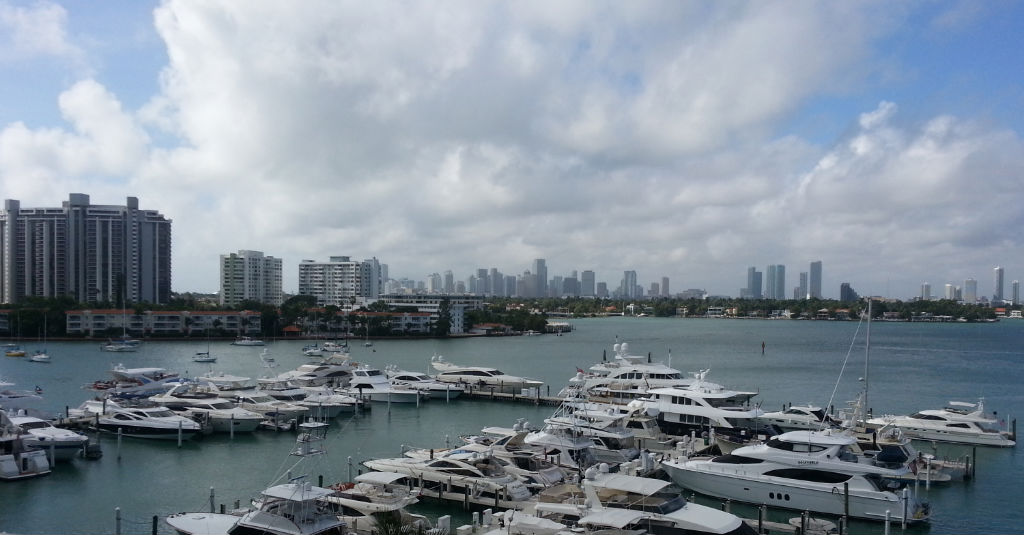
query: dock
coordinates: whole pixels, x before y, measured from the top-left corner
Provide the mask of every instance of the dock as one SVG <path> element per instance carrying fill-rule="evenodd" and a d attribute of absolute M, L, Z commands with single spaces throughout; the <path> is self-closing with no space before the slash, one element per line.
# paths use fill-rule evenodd
<path fill-rule="evenodd" d="M 564 398 L 550 395 L 550 387 L 547 387 L 548 395 L 542 395 L 540 388 L 522 389 L 518 390 L 488 386 L 464 385 L 465 391 L 461 396 L 467 399 L 530 403 L 537 405 L 545 405 L 556 406 L 562 403 Z"/>

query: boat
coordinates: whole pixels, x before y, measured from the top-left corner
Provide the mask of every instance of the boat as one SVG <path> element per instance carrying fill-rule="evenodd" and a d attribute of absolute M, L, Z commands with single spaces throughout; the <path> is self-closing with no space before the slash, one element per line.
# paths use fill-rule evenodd
<path fill-rule="evenodd" d="M 217 357 L 210 355 L 209 351 L 204 352 L 197 352 L 195 356 L 191 359 L 195 362 L 204 363 L 209 363 L 216 362 Z"/>
<path fill-rule="evenodd" d="M 429 394 L 412 388 L 396 386 L 391 383 L 381 370 L 367 365 L 361 365 L 352 371 L 352 375 L 348 387 L 335 390 L 356 398 L 378 402 L 399 403 L 416 403 L 428 399 Z"/>
<path fill-rule="evenodd" d="M 41 395 L 42 389 L 37 385 L 33 391 L 25 390 L 16 390 L 8 388 L 15 385 L 13 383 L 0 379 L 0 409 L 10 410 L 29 409 L 34 409 L 41 403 L 43 399 Z"/>
<path fill-rule="evenodd" d="M 828 415 L 821 407 L 809 403 L 805 405 L 792 405 L 780 411 L 764 413 L 761 417 L 762 421 L 777 428 L 782 431 L 805 430 L 819 430 L 832 427 L 840 427 L 841 421 Z"/>
<path fill-rule="evenodd" d="M 93 418 L 97 430 L 130 437 L 154 439 L 181 439 L 186 440 L 194 437 L 203 431 L 202 426 L 194 420 L 177 414 L 166 407 L 144 402 L 130 402 L 120 403 L 111 399 L 87 400 L 76 410 L 69 411 L 69 416 Z"/>
<path fill-rule="evenodd" d="M 325 499 L 335 494 L 335 490 L 314 485 L 307 480 L 311 477 L 312 469 L 307 468 L 306 473 L 293 477 L 291 469 L 275 481 L 285 481 L 265 488 L 252 502 L 252 507 L 230 513 L 196 512 L 172 514 L 164 520 L 181 535 L 213 535 L 217 534 L 236 535 L 346 535 L 346 524 L 335 509 L 326 505 Z M 307 463 L 325 453 L 323 446 L 327 425 L 320 423 L 309 422 L 301 424 L 295 448 L 290 454 Z"/>
<path fill-rule="evenodd" d="M 888 426 L 896 427 L 912 439 L 961 444 L 1002 447 L 1012 447 L 1016 445 L 1014 433 L 998 429 L 999 422 L 994 416 L 984 413 L 984 399 L 980 399 L 977 403 L 951 401 L 946 408 L 934 410 L 925 410 L 909 415 L 902 416 L 888 415 L 867 420 L 866 425 L 873 428 Z"/>
<path fill-rule="evenodd" d="M 99 380 L 84 386 L 88 389 L 101 392 L 109 396 L 122 397 L 146 397 L 164 392 L 176 385 L 183 380 L 177 373 L 170 372 L 163 367 L 148 367 L 128 368 L 121 364 L 117 364 L 109 372 L 113 378 L 109 380 Z"/>
<path fill-rule="evenodd" d="M 344 387 L 348 385 L 352 376 L 352 372 L 358 365 L 350 360 L 347 354 L 332 354 L 321 358 L 317 361 L 301 365 L 296 369 L 280 374 L 278 378 L 298 385 L 311 387 L 327 385 L 335 387 Z"/>
<path fill-rule="evenodd" d="M 149 397 L 152 402 L 188 416 L 193 419 L 209 422 L 211 432 L 220 432 L 233 433 L 254 431 L 265 418 L 263 414 L 240 407 L 231 401 L 220 396 L 216 387 L 210 383 L 186 382 L 175 386 L 165 393 Z"/>
<path fill-rule="evenodd" d="M 275 399 L 292 402 L 303 401 L 306 397 L 306 391 L 302 388 L 285 379 L 264 377 L 257 379 L 256 391 L 269 395 Z"/>
<path fill-rule="evenodd" d="M 687 501 L 679 487 L 668 481 L 609 472 L 607 464 L 602 464 L 588 469 L 579 485 L 565 484 L 542 491 L 532 509 L 535 514 L 549 518 L 557 514 L 560 521 L 568 520 L 578 522 L 587 516 L 595 517 L 609 513 L 614 518 L 627 519 L 619 527 L 640 528 L 653 535 L 755 535 L 757 531 L 736 515 L 710 507 Z M 629 516 L 620 516 L 625 512 L 634 513 Z"/>
<path fill-rule="evenodd" d="M 256 339 L 246 336 L 241 336 L 232 341 L 230 345 L 243 346 L 264 346 L 265 344 L 263 340 Z"/>
<path fill-rule="evenodd" d="M 652 363 L 649 356 L 633 355 L 629 354 L 629 344 L 625 342 L 620 343 L 616 342 L 613 346 L 613 358 L 609 361 L 604 360 L 590 367 L 588 372 L 578 368 L 576 375 L 569 380 L 569 385 L 578 387 L 581 395 L 591 400 L 618 403 L 626 403 L 643 396 L 652 388 L 687 387 L 693 383 L 693 379 L 685 376 L 681 371 L 663 363 Z"/>
<path fill-rule="evenodd" d="M 88 436 L 69 430 L 58 428 L 48 421 L 26 414 L 22 411 L 10 412 L 0 410 L 0 424 L 8 428 L 11 432 L 21 435 L 25 446 L 46 452 L 52 462 L 68 460 L 82 452 L 89 440 Z"/>
<path fill-rule="evenodd" d="M 473 457 L 492 456 L 502 469 L 518 478 L 532 491 L 538 491 L 567 480 L 566 471 L 544 458 L 543 451 L 528 446 L 522 440 L 524 433 L 510 437 L 504 437 L 486 445 L 483 441 L 469 441 L 455 448 L 438 450 L 432 449 L 408 449 L 402 453 L 407 457 L 421 459 L 472 459 Z"/>
<path fill-rule="evenodd" d="M 138 351 L 138 344 L 132 344 L 122 340 L 108 340 L 108 342 L 100 346 L 100 350 L 108 352 L 134 352 Z"/>
<path fill-rule="evenodd" d="M 303 347 L 301 352 L 305 355 L 309 357 L 322 357 L 325 353 L 324 349 L 320 347 L 316 344 L 311 344 Z"/>
<path fill-rule="evenodd" d="M 545 425 L 542 431 L 552 434 L 569 434 L 587 439 L 591 442 L 591 451 L 594 461 L 601 463 L 610 463 L 615 465 L 636 459 L 640 453 L 636 445 L 635 434 L 625 426 L 628 415 L 610 410 L 599 410 L 575 407 L 571 404 L 562 403 L 550 417 L 544 420 Z"/>
<path fill-rule="evenodd" d="M 26 351 L 18 345 L 9 345 L 5 350 L 5 355 L 9 357 L 22 357 L 26 356 Z"/>
<path fill-rule="evenodd" d="M 232 392 L 231 399 L 240 407 L 250 411 L 258 413 L 266 417 L 283 421 L 294 420 L 300 421 L 310 411 L 307 407 L 291 402 L 276 399 L 264 392 L 253 390 Z"/>
<path fill-rule="evenodd" d="M 686 388 L 674 387 L 649 389 L 646 397 L 630 402 L 630 406 L 641 408 L 656 418 L 661 429 L 668 434 L 684 436 L 693 432 L 700 435 L 713 429 L 716 433 L 727 434 L 759 433 L 772 428 L 761 421 L 764 413 L 759 407 L 749 405 L 750 400 L 757 392 L 729 390 L 718 384 L 707 381 L 708 369 L 693 373 L 694 382 Z"/>
<path fill-rule="evenodd" d="M 48 353 L 44 350 L 36 350 L 29 358 L 29 362 L 46 363 L 51 363 L 51 358 Z"/>
<path fill-rule="evenodd" d="M 197 376 L 196 380 L 202 382 L 211 383 L 216 386 L 219 393 L 222 397 L 231 397 L 235 391 L 253 390 L 256 386 L 256 382 L 251 377 L 231 375 L 220 371 L 216 372 L 210 371 L 202 375 Z"/>
<path fill-rule="evenodd" d="M 856 439 L 843 431 L 824 430 L 820 431 L 792 431 L 771 438 L 766 443 L 741 447 L 728 454 L 707 458 L 686 459 L 681 457 L 663 460 L 661 466 L 673 481 L 683 487 L 705 495 L 755 504 L 788 509 L 879 521 L 890 518 L 911 523 L 927 521 L 930 515 L 929 505 L 920 501 L 908 489 L 896 480 L 908 472 L 907 467 L 890 467 L 879 463 L 863 462 L 855 452 Z"/>
<path fill-rule="evenodd" d="M 326 386 L 318 387 L 301 387 L 306 393 L 306 398 L 294 402 L 308 409 L 310 417 L 320 421 L 334 418 L 343 413 L 352 413 L 365 406 L 361 400 L 345 394 L 337 392 Z"/>
<path fill-rule="evenodd" d="M 463 387 L 455 383 L 439 381 L 425 373 L 402 370 L 394 365 L 388 365 L 384 371 L 392 385 L 419 390 L 428 394 L 432 398 L 444 399 L 448 400 L 457 398 L 465 391 Z"/>
<path fill-rule="evenodd" d="M 440 381 L 450 383 L 459 383 L 483 388 L 488 387 L 495 387 L 500 391 L 539 388 L 544 382 L 533 379 L 506 374 L 498 369 L 489 367 L 459 366 L 446 361 L 442 356 L 437 355 L 431 358 L 432 367 L 438 372 L 436 378 Z"/>
<path fill-rule="evenodd" d="M 322 500 L 331 505 L 345 523 L 349 530 L 364 534 L 378 534 L 378 518 L 382 515 L 396 515 L 403 526 L 408 526 L 409 533 L 426 533 L 432 529 L 431 523 L 425 516 L 408 512 L 404 509 L 419 502 L 418 495 L 409 491 L 407 487 L 399 483 L 405 479 L 407 475 L 391 472 L 368 472 L 355 477 L 352 483 L 335 484 L 328 487 L 336 492 Z"/>
<path fill-rule="evenodd" d="M 362 463 L 368 469 L 379 471 L 400 473 L 408 476 L 405 484 L 425 497 L 511 509 L 522 509 L 533 495 L 523 482 L 503 469 L 492 455 L 474 455 L 464 458 L 446 458 L 422 459 L 406 457 L 367 460 Z"/>
<path fill-rule="evenodd" d="M 0 481 L 13 481 L 48 475 L 51 471 L 51 465 L 47 457 L 47 452 L 40 450 L 30 450 L 26 444 L 24 436 L 14 432 L 10 432 L 5 428 L 0 430 Z"/>

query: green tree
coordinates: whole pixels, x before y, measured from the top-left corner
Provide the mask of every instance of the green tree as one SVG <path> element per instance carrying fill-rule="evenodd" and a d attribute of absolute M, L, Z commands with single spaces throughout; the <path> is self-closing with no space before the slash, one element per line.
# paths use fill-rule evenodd
<path fill-rule="evenodd" d="M 447 337 L 450 335 L 451 327 L 451 306 L 449 298 L 445 297 L 440 301 L 438 308 L 438 319 L 433 323 L 431 335 L 439 337 Z"/>

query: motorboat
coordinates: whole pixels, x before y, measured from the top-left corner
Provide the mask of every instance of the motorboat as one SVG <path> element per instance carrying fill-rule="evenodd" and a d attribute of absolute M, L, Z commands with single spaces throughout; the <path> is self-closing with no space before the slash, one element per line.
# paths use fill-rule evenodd
<path fill-rule="evenodd" d="M 302 353 L 309 357 L 321 357 L 325 355 L 325 351 L 317 344 L 310 344 L 302 347 Z"/>
<path fill-rule="evenodd" d="M 352 413 L 363 406 L 363 402 L 351 396 L 337 392 L 326 386 L 301 388 L 306 392 L 306 398 L 295 403 L 308 409 L 310 417 L 319 420 L 332 419 L 343 413 Z"/>
<path fill-rule="evenodd" d="M 276 399 L 262 391 L 250 390 L 232 392 L 231 399 L 244 409 L 261 414 L 265 417 L 269 414 L 271 417 L 286 421 L 294 419 L 300 421 L 310 411 L 307 407 L 291 402 Z"/>
<path fill-rule="evenodd" d="M 416 403 L 428 399 L 429 394 L 416 389 L 396 386 L 391 383 L 381 370 L 366 365 L 362 365 L 352 371 L 352 375 L 348 388 L 338 389 L 336 391 L 345 393 L 358 399 L 366 399 L 377 402 L 400 403 Z"/>
<path fill-rule="evenodd" d="M 0 411 L 0 423 L 13 433 L 21 435 L 25 446 L 31 448 L 38 449 L 46 452 L 52 461 L 58 461 L 69 460 L 81 452 L 89 441 L 88 436 L 69 430 L 58 428 L 48 421 L 26 414 L 22 411 L 12 412 Z"/>
<path fill-rule="evenodd" d="M 710 507 L 687 501 L 679 487 L 668 481 L 608 472 L 608 465 L 602 464 L 588 469 L 579 485 L 569 484 L 556 486 L 541 492 L 533 508 L 535 514 L 547 517 L 557 514 L 560 520 L 570 519 L 577 523 L 586 516 L 597 517 L 603 514 L 610 514 L 612 518 L 627 520 L 621 527 L 641 528 L 653 535 L 705 534 L 754 535 L 757 531 L 736 515 Z M 632 518 L 621 514 L 627 511 L 639 515 Z"/>
<path fill-rule="evenodd" d="M 577 386 L 584 397 L 592 400 L 619 403 L 627 403 L 632 400 L 645 395 L 651 388 L 684 387 L 691 385 L 694 380 L 668 364 L 651 362 L 650 357 L 630 354 L 628 342 L 613 344 L 613 357 L 610 361 L 606 360 L 591 366 L 588 372 L 578 368 L 576 375 L 569 380 L 569 384 Z"/>
<path fill-rule="evenodd" d="M 462 386 L 456 383 L 439 381 L 426 373 L 403 370 L 394 365 L 388 365 L 384 371 L 392 385 L 415 389 L 429 394 L 430 398 L 444 399 L 448 400 L 458 398 L 465 390 Z"/>
<path fill-rule="evenodd" d="M 378 534 L 378 518 L 382 515 L 396 515 L 403 525 L 409 527 L 410 532 L 424 533 L 432 529 L 431 523 L 425 516 L 408 512 L 404 509 L 419 502 L 418 495 L 399 483 L 408 477 L 404 474 L 389 472 L 369 472 L 355 477 L 353 482 L 329 486 L 335 493 L 323 499 L 325 503 L 330 505 L 344 522 L 349 530 L 362 534 Z"/>
<path fill-rule="evenodd" d="M 334 387 L 347 387 L 352 376 L 352 372 L 358 365 L 350 360 L 347 354 L 332 354 L 321 358 L 316 362 L 300 365 L 297 369 L 283 373 L 278 376 L 281 380 L 290 381 L 297 385 L 306 386 L 319 386 L 328 385 Z"/>
<path fill-rule="evenodd" d="M 518 478 L 531 490 L 538 490 L 555 485 L 567 479 L 565 471 L 557 465 L 545 459 L 542 451 L 527 445 L 522 441 L 525 432 L 519 434 L 501 438 L 491 443 L 471 440 L 455 448 L 438 450 L 432 449 L 409 449 L 403 452 L 406 457 L 421 459 L 445 458 L 450 459 L 469 459 L 475 456 L 492 456 L 502 469 Z"/>
<path fill-rule="evenodd" d="M 166 393 L 149 397 L 150 401 L 186 415 L 194 419 L 209 422 L 211 432 L 239 433 L 252 432 L 265 420 L 265 415 L 238 406 L 227 399 L 220 397 L 215 386 L 208 383 L 204 384 L 191 382 L 177 385 Z"/>
<path fill-rule="evenodd" d="M 26 351 L 18 345 L 11 345 L 5 348 L 5 355 L 9 357 L 22 357 L 26 356 Z"/>
<path fill-rule="evenodd" d="M 29 449 L 25 442 L 25 437 L 15 432 L 10 432 L 5 429 L 0 429 L 0 481 L 14 481 L 47 475 L 51 473 L 51 465 L 46 451 Z"/>
<path fill-rule="evenodd" d="M 624 424 L 628 416 L 611 410 L 601 410 L 578 408 L 563 402 L 551 417 L 545 419 L 543 431 L 553 434 L 570 434 L 588 439 L 591 443 L 592 456 L 596 462 L 616 464 L 630 461 L 637 458 L 640 452 L 637 447 L 634 433 Z"/>
<path fill-rule="evenodd" d="M 690 386 L 683 388 L 674 387 L 649 389 L 646 397 L 630 402 L 630 406 L 642 409 L 656 418 L 661 429 L 665 432 L 673 435 L 684 436 L 694 432 L 699 435 L 712 429 L 722 434 L 739 434 L 744 431 L 758 433 L 771 428 L 761 421 L 764 412 L 757 407 L 748 405 L 757 392 L 732 390 L 706 380 L 710 369 L 693 373 L 694 381 Z"/>
<path fill-rule="evenodd" d="M 34 390 L 16 390 L 9 388 L 16 384 L 0 379 L 0 409 L 12 410 L 37 408 L 43 400 L 41 395 L 42 391 L 41 387 L 36 386 Z"/>
<path fill-rule="evenodd" d="M 489 367 L 459 366 L 446 361 L 438 355 L 431 358 L 432 367 L 438 372 L 437 380 L 448 383 L 459 383 L 484 388 L 494 387 L 500 391 L 509 390 L 513 391 L 530 388 L 538 388 L 543 385 L 542 381 L 506 374 L 498 369 Z"/>
<path fill-rule="evenodd" d="M 532 495 L 526 485 L 515 476 L 505 471 L 492 455 L 476 455 L 463 458 L 449 458 L 419 459 L 407 457 L 367 460 L 362 463 L 367 469 L 399 473 L 408 476 L 406 483 L 419 492 L 421 496 L 501 508 L 522 509 Z"/>
<path fill-rule="evenodd" d="M 166 407 L 150 403 L 126 403 L 122 404 L 110 399 L 87 400 L 76 410 L 69 411 L 71 416 L 94 418 L 96 428 L 101 431 L 122 435 L 128 437 L 158 439 L 190 439 L 201 433 L 203 429 L 201 425 L 193 419 L 177 414 Z"/>
<path fill-rule="evenodd" d="M 782 431 L 807 430 L 821 430 L 827 428 L 840 427 L 841 421 L 828 415 L 821 407 L 809 403 L 805 405 L 792 405 L 780 411 L 766 412 L 761 416 L 761 420 L 767 424 L 775 427 Z"/>
<path fill-rule="evenodd" d="M 865 462 L 855 453 L 856 439 L 843 431 L 792 431 L 771 438 L 766 443 L 741 447 L 729 454 L 706 458 L 686 458 L 664 459 L 661 466 L 673 481 L 683 487 L 709 496 L 781 508 L 880 521 L 888 517 L 909 523 L 927 521 L 930 513 L 928 504 L 919 501 L 914 494 L 897 480 L 909 470 L 905 467 L 890 467 L 879 463 Z"/>
<path fill-rule="evenodd" d="M 164 520 L 181 535 L 251 535 L 255 534 L 276 535 L 346 535 L 346 525 L 335 509 L 325 502 L 326 498 L 335 494 L 335 490 L 314 485 L 308 481 L 313 469 L 308 469 L 301 475 L 292 478 L 290 470 L 277 481 L 284 481 L 264 489 L 252 503 L 252 507 L 230 513 L 197 512 L 172 514 Z M 327 426 L 321 423 L 309 422 L 301 424 L 295 448 L 290 454 L 307 463 L 325 452 L 323 444 Z"/>
<path fill-rule="evenodd" d="M 140 344 L 135 341 L 137 343 L 132 343 L 132 341 L 122 339 L 118 340 L 109 340 L 100 346 L 100 350 L 108 352 L 137 352 Z"/>
<path fill-rule="evenodd" d="M 257 379 L 256 391 L 266 394 L 278 400 L 293 402 L 301 401 L 306 398 L 306 391 L 302 388 L 285 379 L 277 378 L 265 377 Z"/>
<path fill-rule="evenodd" d="M 241 336 L 232 341 L 230 345 L 243 346 L 264 346 L 265 344 L 263 340 L 256 339 L 246 336 Z"/>
<path fill-rule="evenodd" d="M 321 346 L 322 350 L 328 353 L 348 353 L 348 346 L 347 342 L 340 343 L 332 341 L 325 341 Z"/>
<path fill-rule="evenodd" d="M 192 357 L 193 362 L 204 363 L 209 363 L 216 362 L 217 357 L 210 354 L 208 350 L 204 352 L 198 352 Z"/>
<path fill-rule="evenodd" d="M 897 427 L 910 438 L 921 440 L 962 444 L 1003 447 L 1012 447 L 1016 444 L 1014 435 L 1010 432 L 998 428 L 999 422 L 993 415 L 985 414 L 983 398 L 976 403 L 951 401 L 946 408 L 935 410 L 925 410 L 906 416 L 898 416 L 890 415 L 866 420 L 867 427 L 882 427 L 887 425 Z"/>
<path fill-rule="evenodd" d="M 210 383 L 216 386 L 220 396 L 229 398 L 233 396 L 236 391 L 253 390 L 256 386 L 256 382 L 250 377 L 233 375 L 222 372 L 215 372 L 211 371 L 204 374 L 197 376 L 196 380 L 201 382 Z"/>
<path fill-rule="evenodd" d="M 113 379 L 108 380 L 99 380 L 87 385 L 87 389 L 103 392 L 107 395 L 121 397 L 146 397 L 164 392 L 181 382 L 182 378 L 177 374 L 160 367 L 149 367 L 127 368 L 122 364 L 118 364 L 109 371 Z"/>

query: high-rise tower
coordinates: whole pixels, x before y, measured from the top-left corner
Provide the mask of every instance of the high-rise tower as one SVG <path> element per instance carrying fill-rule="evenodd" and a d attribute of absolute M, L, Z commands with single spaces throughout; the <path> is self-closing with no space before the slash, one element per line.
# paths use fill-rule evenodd
<path fill-rule="evenodd" d="M 1004 271 L 1002 267 L 996 266 L 993 271 L 994 279 L 993 304 L 998 303 L 1004 300 Z"/>
<path fill-rule="evenodd" d="M 809 274 L 808 297 L 814 299 L 822 299 L 822 261 L 817 261 L 811 262 Z"/>

